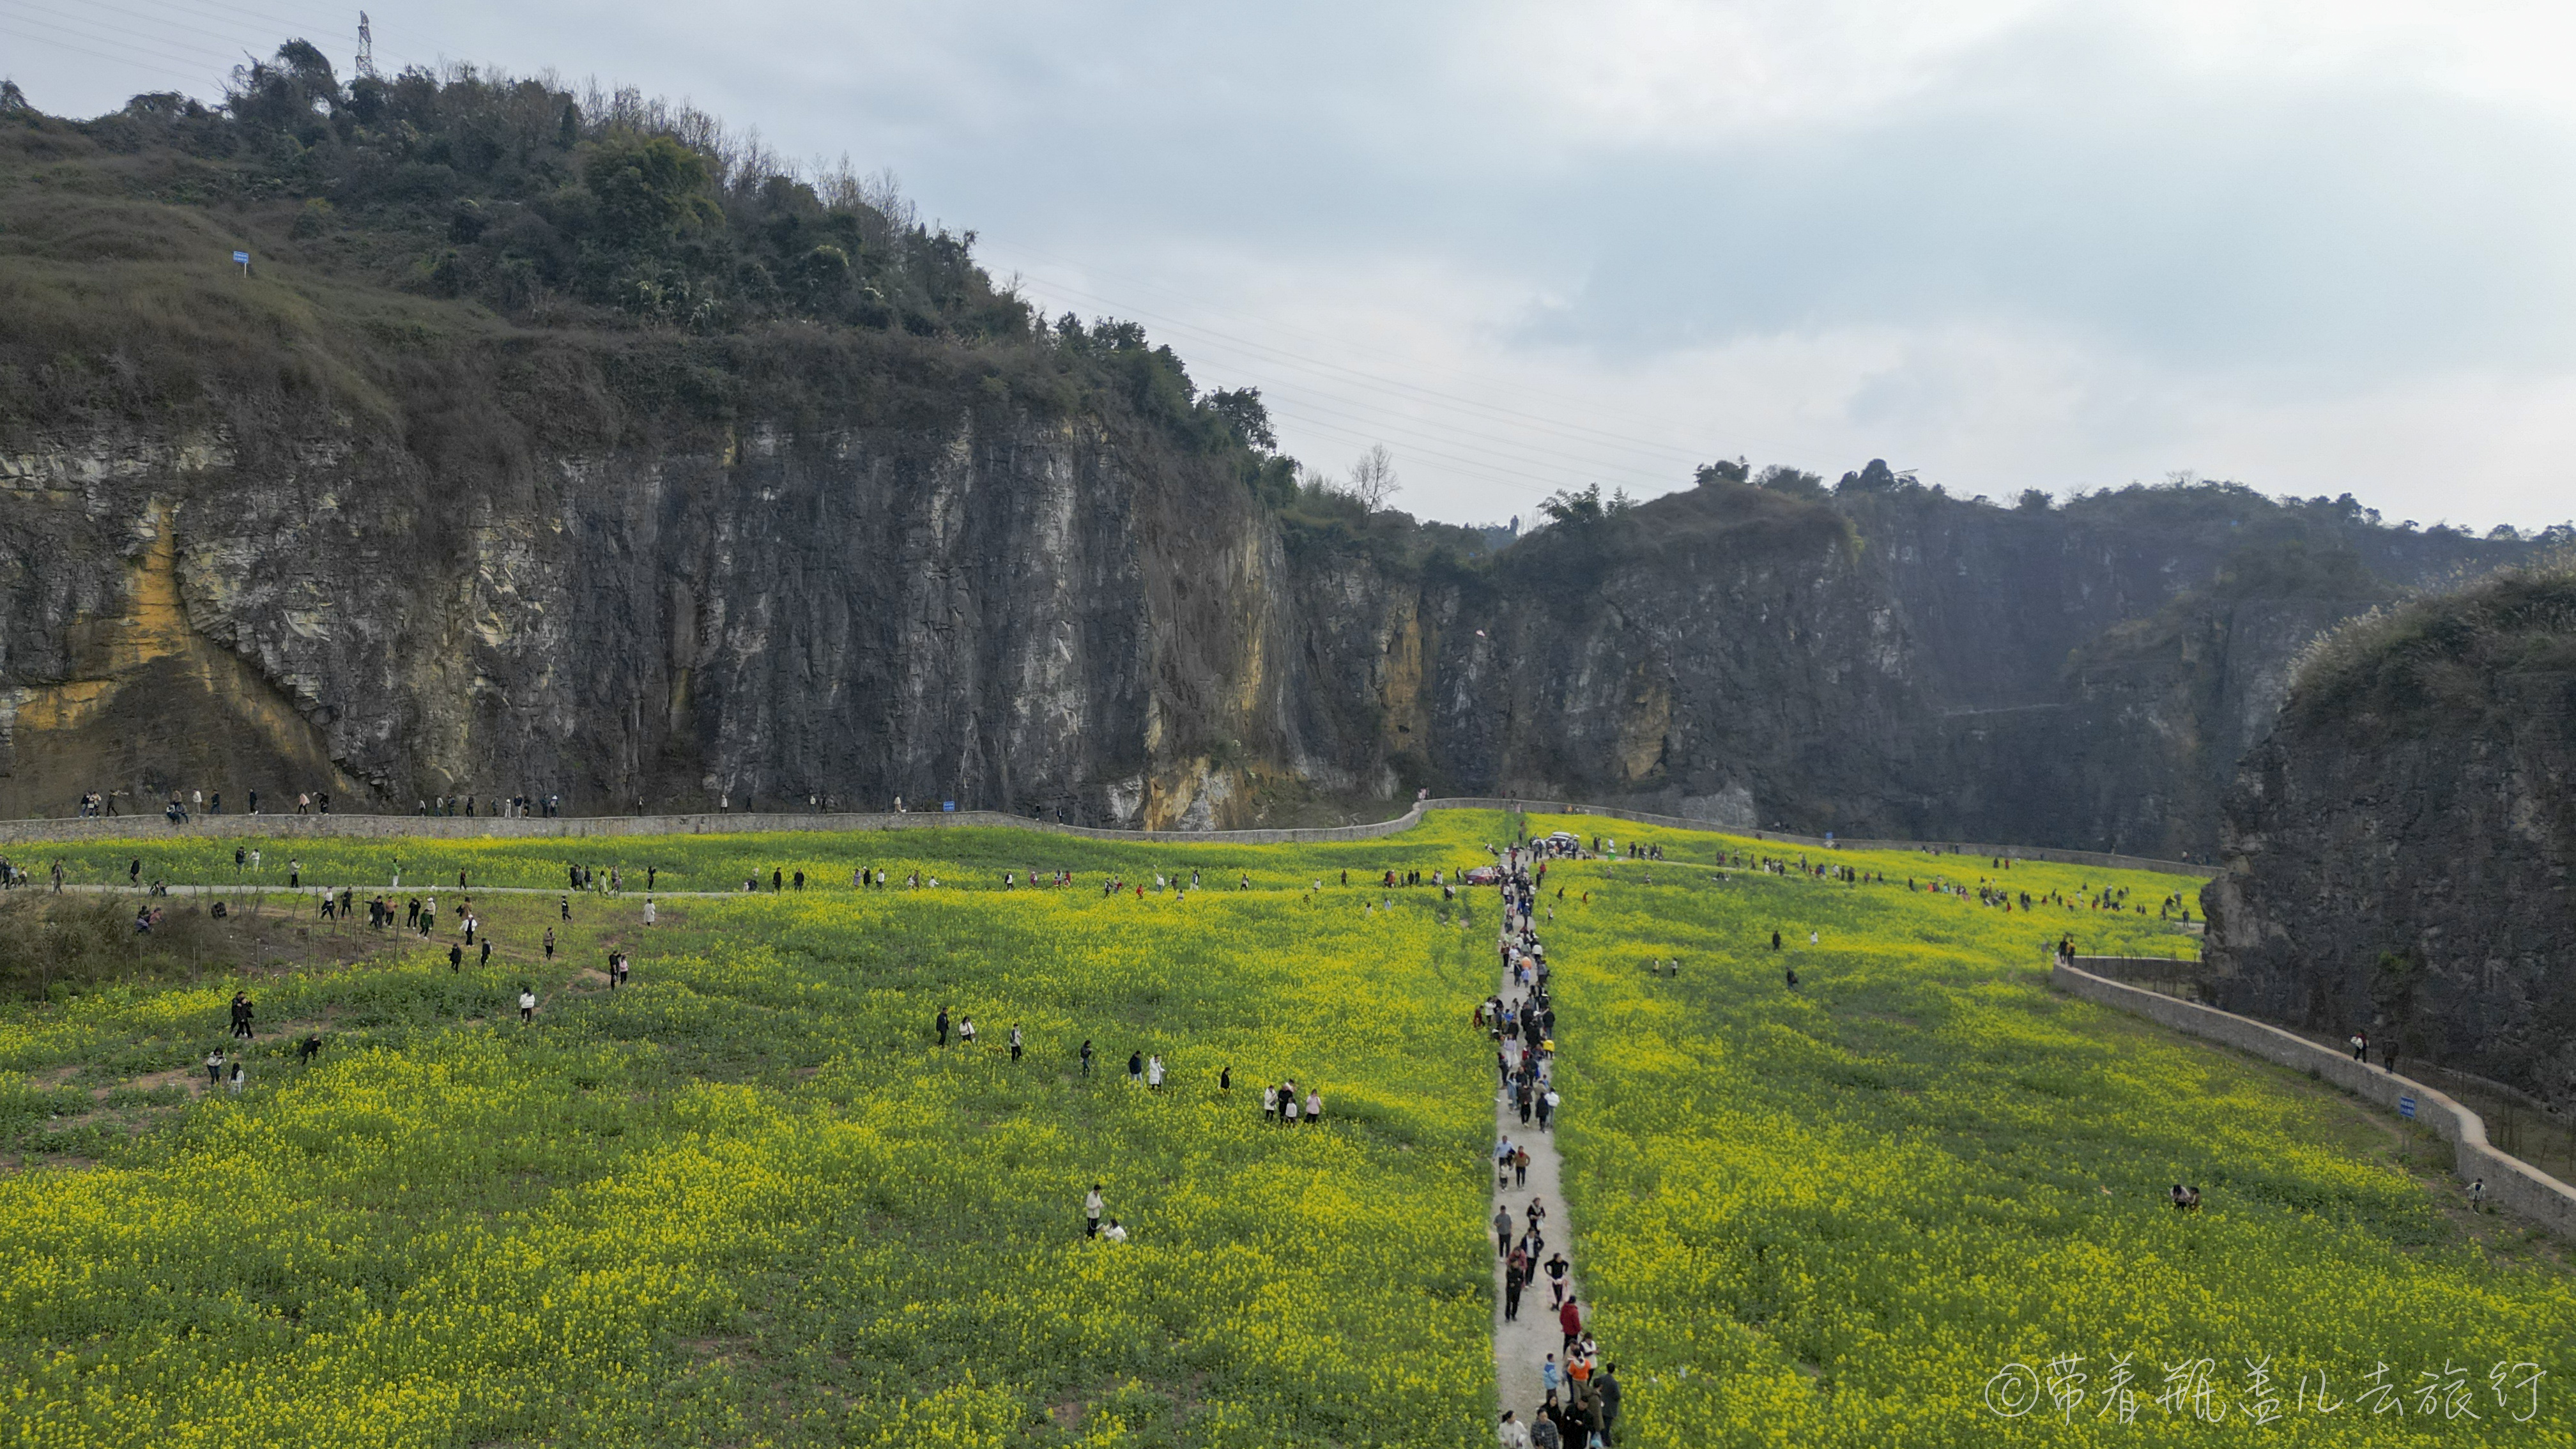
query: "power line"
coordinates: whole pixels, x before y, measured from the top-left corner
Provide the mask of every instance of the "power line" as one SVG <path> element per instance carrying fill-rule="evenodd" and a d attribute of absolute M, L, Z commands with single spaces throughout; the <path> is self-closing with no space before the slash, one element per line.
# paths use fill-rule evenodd
<path fill-rule="evenodd" d="M 1560 487 L 1567 481 L 1563 477 L 1547 478 L 1500 466 L 1489 461 L 1466 458 L 1431 447 L 1413 444 L 1406 455 L 1434 458 L 1460 467 L 1491 482 L 1508 485 L 1526 482 L 1543 488 Z M 1387 434 L 1380 432 L 1362 432 L 1343 425 L 1321 422 L 1283 410 L 1277 415 L 1318 431 L 1339 435 L 1346 441 L 1363 445 L 1384 442 Z"/>
<path fill-rule="evenodd" d="M 230 50 L 241 46 L 241 37 L 237 34 L 221 33 L 198 26 L 171 21 L 159 16 L 128 9 L 99 0 L 89 0 L 85 9 L 121 14 L 151 24 L 176 27 L 221 42 Z"/>
<path fill-rule="evenodd" d="M 55 16 L 37 16 L 20 13 L 9 17 L 17 24 L 36 27 L 73 40 L 118 47 L 127 52 L 121 56 L 102 55 L 98 58 L 131 62 L 138 58 L 169 62 L 182 67 L 204 64 L 206 52 L 194 49 L 183 49 L 110 31 L 104 33 Z"/>
<path fill-rule="evenodd" d="M 1323 334 L 1211 304 L 1163 284 L 1124 276 L 1019 243 L 981 236 L 978 242 L 989 250 L 1013 251 L 1075 268 L 1086 274 L 1121 282 L 1189 304 L 1195 311 L 1232 316 L 1240 321 L 1324 343 L 1336 349 L 1371 354 L 1416 371 L 1425 370 L 1422 362 L 1342 336 Z M 1451 367 L 1429 368 L 1469 383 L 1501 391 L 1526 391 L 1520 384 Z M 1644 426 L 1666 427 L 1668 420 L 1612 409 L 1596 409 L 1606 415 L 1623 416 Z"/>
<path fill-rule="evenodd" d="M 1442 402 L 1473 408 L 1522 427 L 1532 427 L 1574 440 L 1604 443 L 1640 453 L 1657 453 L 1692 464 L 1705 460 L 1705 455 L 1697 451 L 1615 433 L 1440 391 L 1395 378 L 1365 372 L 1323 359 L 1307 357 L 1269 344 L 1225 334 L 1163 314 L 1123 306 L 1120 302 L 1080 288 L 1039 278 L 1041 285 L 1152 321 L 1168 329 L 1269 354 L 1281 364 L 1346 375 L 1354 381 L 1400 389 Z"/>
<path fill-rule="evenodd" d="M 333 39 L 355 39 L 355 32 L 344 28 L 345 22 L 315 23 L 315 17 L 295 19 L 231 4 L 187 4 L 180 0 L 136 0 L 168 12 L 200 18 L 212 18 L 217 11 L 240 22 L 260 27 L 263 37 L 275 36 L 277 40 L 320 35 Z M 392 50 L 380 48 L 382 53 L 406 65 L 420 65 L 416 59 Z M 268 30 L 269 26 L 283 27 L 287 35 Z"/>
<path fill-rule="evenodd" d="M 1496 438 L 1486 434 L 1460 435 L 1441 432 L 1442 424 L 1399 412 L 1390 418 L 1373 417 L 1333 407 L 1310 397 L 1292 396 L 1271 408 L 1285 416 L 1293 409 L 1313 409 L 1356 425 L 1374 427 L 1391 436 L 1406 436 L 1418 441 L 1450 446 L 1491 447 L 1511 450 L 1526 455 L 1512 460 L 1538 467 L 1564 467 L 1580 472 L 1598 471 L 1602 465 L 1598 459 L 1563 453 L 1506 438 Z"/>
<path fill-rule="evenodd" d="M 1484 419 L 1453 421 L 1408 411 L 1372 416 L 1328 405 L 1336 401 L 1350 408 L 1368 409 L 1369 403 L 1336 391 L 1319 389 L 1314 397 L 1294 393 L 1279 398 L 1276 387 L 1265 401 L 1275 414 L 1315 426 L 1325 426 L 1317 419 L 1298 415 L 1299 408 L 1311 408 L 1378 431 L 1377 442 L 1389 436 L 1405 438 L 1428 455 L 1472 465 L 1472 460 L 1439 450 L 1440 445 L 1496 450 L 1524 456 L 1522 460 L 1541 468 L 1563 465 L 1584 476 L 1596 477 L 1604 472 L 1629 474 L 1642 484 L 1671 482 L 1667 468 L 1642 462 L 1616 464 L 1589 453 L 1572 453 L 1508 435 L 1498 436 Z M 1667 458 L 1697 463 L 1702 455 L 1617 440 L 1610 446 L 1636 455 L 1659 453 Z M 1499 416 L 1520 427 L 1585 446 L 1592 441 L 1507 412 Z M 1167 330 L 1185 337 L 1203 337 L 1224 345 L 1259 347 L 1221 334 L 1205 333 L 1189 324 L 1172 323 Z M 1304 359 L 1281 364 L 1298 371 L 1346 370 Z M 1561 483 L 1564 478 L 1542 478 L 1505 467 L 1503 474 L 1547 485 Z M 1067 287 L 1064 291 L 1110 305 L 1107 300 Z"/>
<path fill-rule="evenodd" d="M 49 37 L 11 29 L 8 23 L 9 17 L 0 17 L 0 33 L 6 33 L 32 44 L 43 45 L 60 51 L 86 56 L 115 64 L 134 66 L 135 61 L 133 56 L 116 56 L 74 45 Z M 182 77 L 181 72 L 154 63 L 136 67 L 151 74 L 177 79 Z"/>
<path fill-rule="evenodd" d="M 1490 431 L 1497 422 L 1594 450 L 1608 448 L 1642 457 L 1659 458 L 1669 463 L 1697 464 L 1704 455 L 1647 443 L 1585 436 L 1526 416 L 1517 416 L 1498 409 L 1487 409 L 1495 414 L 1493 420 L 1462 418 L 1460 427 L 1475 429 L 1478 440 L 1489 445 L 1511 447 L 1582 466 L 1597 466 L 1600 460 L 1591 454 L 1570 453 Z M 1245 365 L 1249 371 L 1263 367 L 1282 368 L 1338 381 L 1332 374 L 1343 369 L 1303 359 L 1291 358 Z M 1237 339 L 1201 333 L 1185 324 L 1167 324 L 1167 332 L 1188 337 L 1194 335 L 1221 348 L 1247 345 Z M 1357 406 L 1371 406 L 1369 400 L 1327 390 L 1322 395 Z M 1456 410 L 1436 403 L 1432 406 L 1442 413 Z M 1362 374 L 1353 381 L 1372 381 Z M 1398 416 L 1419 417 L 1410 412 Z"/>
<path fill-rule="evenodd" d="M 1345 375 L 1353 381 L 1417 392 L 1437 402 L 1462 405 L 1493 414 L 1497 419 L 1577 441 L 1602 443 L 1631 451 L 1660 453 L 1675 459 L 1698 461 L 1701 453 L 1585 428 L 1553 425 L 1524 413 L 1469 399 L 1456 398 L 1395 379 L 1364 373 L 1330 362 L 1289 353 L 1263 343 L 1219 332 L 1153 312 L 1122 307 L 1116 300 L 1063 284 L 1047 284 L 1069 296 L 1084 298 L 1098 305 L 1154 321 L 1166 331 L 1211 343 L 1272 355 L 1259 365 L 1288 367 L 1292 370 Z"/>

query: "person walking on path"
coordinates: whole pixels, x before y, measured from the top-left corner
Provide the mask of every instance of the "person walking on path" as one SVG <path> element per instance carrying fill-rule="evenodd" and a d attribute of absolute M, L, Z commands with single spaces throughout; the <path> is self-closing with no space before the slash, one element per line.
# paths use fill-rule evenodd
<path fill-rule="evenodd" d="M 1498 1449 L 1532 1449 L 1532 1441 L 1528 1428 L 1517 1421 L 1514 1411 L 1506 1410 L 1501 1414 L 1498 1433 Z"/>
<path fill-rule="evenodd" d="M 1565 1299 L 1558 1312 L 1558 1323 L 1563 1336 L 1563 1351 L 1570 1354 L 1583 1337 L 1583 1325 L 1578 1299 L 1570 1296 Z"/>

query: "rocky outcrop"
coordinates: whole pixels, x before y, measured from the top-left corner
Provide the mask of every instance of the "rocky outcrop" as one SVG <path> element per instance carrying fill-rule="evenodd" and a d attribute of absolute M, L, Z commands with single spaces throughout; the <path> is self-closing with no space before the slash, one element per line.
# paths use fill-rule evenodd
<path fill-rule="evenodd" d="M 2411 1055 L 2495 1079 L 2559 1104 L 2576 1103 L 2576 720 L 2576 570 L 2561 564 L 2514 571 L 2350 625 L 2317 652 L 2225 802 L 2225 869 L 2203 893 L 2218 1003 L 2236 1011 L 2339 1034 L 2362 1027 Z"/>
<path fill-rule="evenodd" d="M 1798 499 L 1719 480 L 1579 531 L 1562 525 L 1528 538 L 1471 578 L 1429 571 L 1415 590 L 1378 577 L 1332 597 L 1396 594 L 1402 618 L 1423 621 L 1430 730 L 1416 770 L 1438 790 L 1600 799 L 1733 824 L 1874 837 L 2002 840 L 2164 857 L 2206 856 L 2215 844 L 2216 801 L 2243 751 L 2269 725 L 2296 653 L 2318 633 L 2407 585 L 2520 548 L 2376 527 L 2345 505 L 2280 506 L 2238 488 L 2112 495 L 2061 508 L 2005 510 L 1920 489 L 1847 487 L 1830 501 Z M 1332 622 L 1338 603 L 1309 615 L 1347 652 L 1389 661 L 1412 648 L 1409 633 Z"/>
<path fill-rule="evenodd" d="M 1209 740 L 1270 758 L 1296 753 L 1275 731 L 1278 540 L 1240 489 L 1204 495 L 1126 453 L 1097 426 L 986 421 L 962 413 L 938 428 L 870 426 L 864 417 L 794 431 L 771 424 L 581 452 L 525 452 L 524 472 L 443 477 L 401 447 L 365 435 L 294 438 L 247 468 L 228 439 L 202 439 L 187 465 L 144 433 L 14 442 L 5 696 L 0 696 L 0 790 L 17 812 L 59 809 L 82 790 L 218 787 L 341 791 L 344 806 L 398 807 L 435 794 L 559 794 L 587 811 L 670 801 L 954 800 L 1165 822 L 1209 812 Z M 510 431 L 511 407 L 495 398 L 491 427 Z"/>
<path fill-rule="evenodd" d="M 915 802 L 1139 826 L 1245 826 L 1433 792 L 1584 797 L 1734 824 L 1873 836 L 1991 839 L 2172 857 L 2211 847 L 2219 786 L 2276 705 L 2291 657 L 2318 630 L 2415 580 L 2510 548 L 2377 528 L 2332 508 L 2289 510 L 2240 490 L 2012 511 L 1892 485 L 1805 499 L 1722 480 L 1590 523 L 1558 525 L 1484 557 L 1395 515 L 1336 519 L 1270 508 L 1214 461 L 1117 412 L 1049 411 L 955 374 L 955 357 L 806 341 L 803 357 L 516 333 L 504 347 L 382 358 L 386 409 L 298 408 L 258 395 L 182 410 L 1 427 L 0 811 L 59 814 L 85 789 L 118 789 L 130 810 L 170 789 L 334 791 L 344 808 L 405 809 L 431 795 L 559 794 L 578 811 Z M 722 406 L 679 405 L 634 381 L 726 368 Z M 2335 560 L 2322 574 L 2275 566 L 2291 545 Z"/>

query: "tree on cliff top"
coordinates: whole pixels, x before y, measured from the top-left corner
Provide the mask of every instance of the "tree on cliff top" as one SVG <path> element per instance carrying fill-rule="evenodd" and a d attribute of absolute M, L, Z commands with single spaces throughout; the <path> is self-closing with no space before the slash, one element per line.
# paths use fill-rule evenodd
<path fill-rule="evenodd" d="M 592 149 L 583 164 L 583 180 L 597 200 L 603 229 L 610 242 L 637 249 L 654 247 L 692 225 L 722 224 L 724 212 L 707 192 L 710 178 L 705 159 L 668 137 L 627 135 L 608 138 Z"/>
<path fill-rule="evenodd" d="M 1605 498 L 1600 484 L 1595 483 L 1580 491 L 1560 490 L 1540 502 L 1539 509 L 1556 525 L 1579 531 L 1625 515 L 1635 506 L 1635 500 L 1621 487 Z"/>
<path fill-rule="evenodd" d="M 1391 451 L 1382 443 L 1373 445 L 1352 465 L 1345 490 L 1369 512 L 1381 511 L 1400 489 L 1401 484 L 1393 464 Z"/>
<path fill-rule="evenodd" d="M 259 253 L 273 278 L 300 272 L 482 305 L 522 328 L 577 332 L 590 355 L 626 355 L 615 333 L 679 331 L 711 340 L 683 366 L 659 361 L 618 372 L 657 399 L 719 416 L 746 358 L 775 359 L 783 346 L 850 365 L 843 379 L 894 364 L 921 378 L 930 396 L 1057 415 L 1080 411 L 1135 424 L 1133 437 L 1217 460 L 1270 507 L 1296 503 L 1296 463 L 1277 454 L 1277 436 L 1257 388 L 1198 392 L 1180 358 L 1129 321 L 1047 328 L 1018 293 L 976 263 L 973 233 L 923 225 L 889 172 L 862 178 L 848 164 L 801 172 L 708 114 L 622 89 L 581 91 L 461 65 L 341 80 L 320 48 L 298 39 L 236 70 L 219 108 L 173 94 L 136 96 L 121 112 L 83 122 L 43 116 L 6 91 L 0 154 L 0 211 L 31 209 L 33 174 L 79 179 L 46 203 L 57 231 L 66 206 L 131 235 L 137 218 L 103 198 L 134 193 L 138 176 L 160 177 L 138 203 L 191 256 L 206 252 L 204 213 L 217 212 L 221 241 Z M 320 350 L 341 361 L 385 347 L 386 337 L 327 307 L 305 319 L 344 345 Z M 118 355 L 25 330 L 0 338 L 0 376 L 16 356 Z M 265 330 L 247 326 L 227 356 L 285 356 Z M 201 387 L 201 376 L 175 363 L 161 370 L 176 396 Z M 167 280 L 181 293 L 202 283 L 184 269 Z M 462 333 L 484 329 L 486 318 L 457 319 Z"/>
<path fill-rule="evenodd" d="M 193 162 L 185 189 L 203 203 L 289 206 L 316 253 L 372 264 L 381 281 L 434 295 L 470 298 L 522 320 L 614 324 L 622 318 L 714 332 L 778 318 L 972 339 L 1028 338 L 1034 321 L 1026 304 L 972 261 L 972 235 L 922 226 L 886 177 L 862 182 L 847 169 L 800 176 L 750 134 L 732 132 L 710 114 L 625 91 L 574 93 L 552 83 L 458 65 L 341 82 L 318 47 L 296 39 L 234 72 L 223 106 L 212 112 L 180 96 L 140 96 L 114 116 L 65 125 L 120 153 L 163 147 Z"/>

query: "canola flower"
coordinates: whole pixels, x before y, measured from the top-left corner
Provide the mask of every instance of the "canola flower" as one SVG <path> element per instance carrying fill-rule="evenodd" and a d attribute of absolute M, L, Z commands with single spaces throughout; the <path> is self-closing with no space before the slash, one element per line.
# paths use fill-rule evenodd
<path fill-rule="evenodd" d="M 2161 875 L 1900 852 L 1802 852 L 1888 884 L 1738 869 L 1742 856 L 1799 857 L 1797 847 L 1619 825 L 1618 837 L 1665 845 L 1668 861 L 1564 864 L 1549 876 L 1589 906 L 1558 905 L 1568 1114 L 1558 1138 L 1599 1331 L 1630 1383 L 1627 1443 L 1640 1446 L 2222 1443 L 2566 1443 L 2576 1424 L 2565 1397 L 2496 1395 L 2487 1375 L 2500 1364 L 2576 1371 L 2576 1295 L 2555 1251 L 2470 1241 L 2442 1207 L 2459 1199 L 2439 1147 L 2293 1074 L 2047 991 L 2045 948 L 2065 930 L 2104 954 L 2168 955 L 2187 945 L 2158 915 L 2094 907 L 2108 888 L 2150 907 L 2199 883 Z M 2412 1389 L 2425 1372 L 2464 1367 L 2473 1393 L 2354 1407 L 2381 1363 Z M 2185 1217 L 2165 1200 L 2173 1181 L 2202 1186 L 2207 1205 Z M 1532 829 L 1607 830 L 1600 820 L 1532 818 Z M 1678 977 L 1645 967 L 1679 956 Z"/>
<path fill-rule="evenodd" d="M 1392 911 L 1325 910 L 1283 890 L 1109 899 L 1081 890 L 853 895 L 847 889 L 694 903 L 687 924 L 660 927 L 639 982 L 614 994 L 571 990 L 572 966 L 449 973 L 441 951 L 410 947 L 388 964 L 258 983 L 265 1020 L 332 1014 L 341 1044 L 304 1070 L 266 1042 L 251 1093 L 198 1099 L 161 1130 L 105 1148 L 99 1165 L 0 1177 L 0 1346 L 13 1387 L 0 1400 L 0 1443 L 413 1445 L 492 1441 L 1023 1444 L 1042 1422 L 1064 1443 L 1455 1444 L 1473 1436 L 1489 1394 L 1482 1240 L 1483 1064 L 1458 1033 L 1476 972 L 1428 891 Z M 0 1028 L 0 1060 L 17 1080 L 131 1042 L 131 1065 L 186 1063 L 222 1026 L 231 981 L 18 1010 Z M 1258 1084 L 1289 1076 L 1327 1088 L 1327 1127 L 1265 1125 Z M 1097 1177 L 1134 1236 L 1115 1248 L 1080 1238 L 1080 1194 Z M 930 1046 L 930 1017 L 955 1002 L 983 1020 L 977 1051 Z M 1149 1095 L 1123 1079 L 1127 1049 L 1162 1054 L 1171 1085 Z M 518 1029 L 510 994 L 533 971 L 549 995 L 538 1028 Z M 1000 1043 L 1015 1021 L 1031 1045 L 1017 1069 Z M 1103 1051 L 1088 1081 L 1072 1053 L 1086 1035 Z"/>
<path fill-rule="evenodd" d="M 109 1085 L 192 1064 L 223 1030 L 232 981 L 114 989 L 0 1013 L 0 1134 L 95 1165 L 33 1167 L 0 1180 L 0 1444 L 1483 1444 L 1492 1441 L 1485 1175 L 1491 1082 L 1465 1013 L 1490 986 L 1490 899 L 1379 886 L 1382 871 L 1468 868 L 1522 826 L 1661 845 L 1665 859 L 1556 863 L 1539 897 L 1560 984 L 1566 1182 L 1595 1326 L 1628 1385 L 1622 1444 L 2353 1443 L 2566 1443 L 2569 1412 L 2544 1378 L 2525 1422 L 2485 1384 L 2491 1362 L 2557 1362 L 2576 1325 L 2564 1271 L 2505 1237 L 2470 1243 L 2446 1212 L 2431 1148 L 2289 1075 L 2045 991 L 2043 947 L 2071 930 L 2089 951 L 2189 952 L 2156 907 L 2177 877 L 1901 853 L 1803 852 L 1887 884 L 1743 867 L 1799 848 L 1605 820 L 1440 813 L 1402 837 L 1322 846 L 1138 845 L 999 831 L 587 840 L 267 842 L 266 876 L 299 856 L 308 882 L 380 887 L 401 859 L 405 892 L 560 887 L 562 863 L 658 865 L 665 893 L 807 871 L 807 890 L 689 901 L 644 937 L 626 905 L 576 902 L 585 953 L 613 937 L 643 955 L 636 983 L 610 995 L 566 958 L 449 972 L 441 949 L 401 941 L 365 965 L 258 981 L 263 1022 L 328 1021 L 333 1047 L 310 1068 L 264 1037 L 243 1096 Z M 176 839 L 66 848 L 73 876 L 230 882 L 233 841 Z M 2366 1415 L 2308 1407 L 2320 1383 L 2350 1406 L 2377 1364 L 2470 1370 Z M 1259 1086 L 1288 1076 L 1327 1090 L 1326 1129 L 1263 1123 Z M 125 1094 L 162 1125 L 132 1138 L 87 1124 L 93 1089 Z M 1097 1179 L 1132 1241 L 1082 1242 L 1080 1192 Z M 551 895 L 483 904 L 512 940 L 553 919 Z M 928 1024 L 942 1004 L 979 1018 L 979 1047 L 933 1049 Z M 1164 1094 L 1127 1085 L 1130 1049 L 1166 1060 Z M 943 887 L 851 891 L 858 863 Z M 1001 887 L 1029 868 L 1078 870 L 1075 888 Z M 2210 1194 L 2190 1219 L 2161 1202 L 2176 1178 Z M 510 1003 L 524 978 L 547 1000 L 527 1030 Z M 1017 1069 L 1001 1044 L 1015 1022 L 1030 1044 Z"/>

